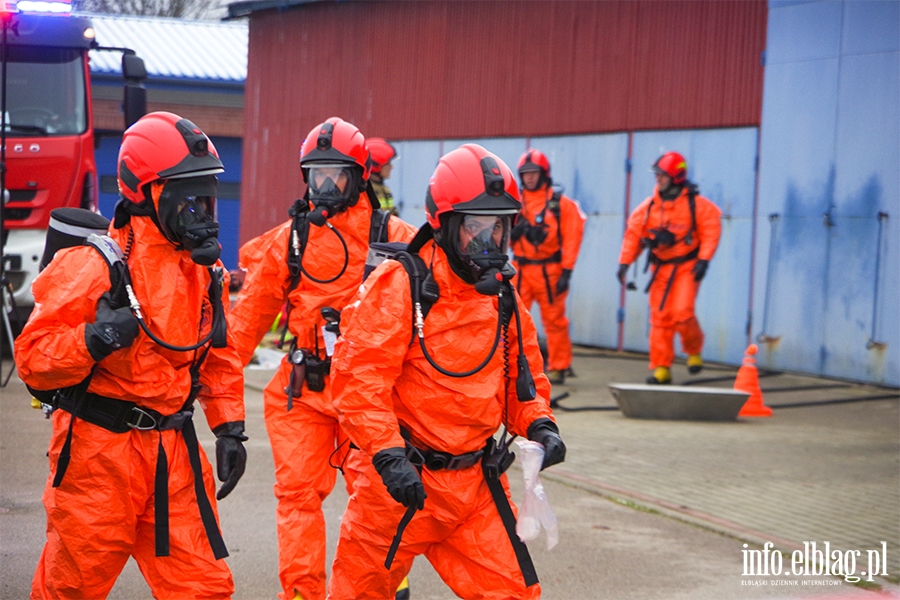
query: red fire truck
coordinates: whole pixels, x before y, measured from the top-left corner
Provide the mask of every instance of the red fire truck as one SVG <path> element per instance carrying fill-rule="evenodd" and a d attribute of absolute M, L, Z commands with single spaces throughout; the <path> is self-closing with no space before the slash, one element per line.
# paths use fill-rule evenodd
<path fill-rule="evenodd" d="M 96 42 L 90 17 L 69 15 L 70 2 L 37 2 L 20 0 L 0 2 L 0 16 L 4 28 L 0 32 L 0 65 L 5 71 L 5 83 L 0 72 L 0 103 L 5 100 L 4 130 L 6 163 L 4 204 L 0 213 L 2 228 L 2 267 L 0 271 L 6 277 L 7 312 L 15 306 L 12 330 L 16 330 L 15 322 L 23 323 L 33 305 L 31 284 L 38 272 L 51 210 L 62 207 L 81 207 L 97 211 L 97 171 L 94 154 L 95 134 L 93 125 L 89 62 L 89 50 L 108 50 L 122 52 L 125 83 L 123 107 L 126 127 L 146 112 L 146 92 L 141 82 L 147 77 L 143 61 L 130 50 L 123 48 L 104 48 Z"/>

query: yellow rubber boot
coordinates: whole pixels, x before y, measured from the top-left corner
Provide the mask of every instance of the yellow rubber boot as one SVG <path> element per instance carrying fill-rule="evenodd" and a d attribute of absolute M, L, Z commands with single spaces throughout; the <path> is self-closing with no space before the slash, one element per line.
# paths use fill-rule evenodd
<path fill-rule="evenodd" d="M 699 354 L 692 354 L 688 356 L 687 361 L 688 370 L 690 374 L 696 374 L 703 370 L 703 360 Z"/>
<path fill-rule="evenodd" d="M 410 594 L 408 577 L 404 577 L 404 578 L 398 587 L 395 594 L 395 600 L 410 600 Z"/>
<path fill-rule="evenodd" d="M 647 384 L 667 384 L 671 383 L 671 376 L 669 367 L 659 366 L 654 369 L 652 377 L 651 375 L 647 380 Z"/>
<path fill-rule="evenodd" d="M 546 374 L 551 385 L 560 385 L 564 384 L 565 378 L 565 372 L 562 370 L 548 370 Z"/>
<path fill-rule="evenodd" d="M 295 590 L 295 594 L 293 598 L 293 600 L 305 600 L 303 596 L 299 593 L 301 592 Z"/>

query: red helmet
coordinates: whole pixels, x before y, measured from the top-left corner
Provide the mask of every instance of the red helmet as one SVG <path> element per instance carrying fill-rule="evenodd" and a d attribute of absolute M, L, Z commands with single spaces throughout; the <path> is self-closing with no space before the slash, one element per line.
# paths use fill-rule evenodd
<path fill-rule="evenodd" d="M 300 154 L 300 162 L 304 179 L 307 183 L 308 169 L 313 163 L 324 163 L 348 165 L 357 165 L 361 170 L 361 180 L 368 181 L 371 166 L 369 152 L 365 138 L 356 126 L 337 117 L 332 117 L 311 130 L 302 144 Z"/>
<path fill-rule="evenodd" d="M 653 164 L 652 169 L 656 174 L 667 174 L 675 185 L 684 183 L 686 179 L 687 169 L 686 161 L 682 155 L 676 152 L 668 152 L 664 154 Z"/>
<path fill-rule="evenodd" d="M 212 141 L 192 122 L 170 112 L 152 112 L 141 118 L 124 132 L 118 156 L 118 187 L 122 196 L 134 203 L 140 204 L 148 198 L 144 189 L 146 185 L 161 179 L 177 179 L 219 174 L 225 170 Z"/>
<path fill-rule="evenodd" d="M 382 168 L 389 162 L 398 156 L 394 146 L 382 138 L 368 138 L 367 143 L 371 157 L 373 173 L 381 173 Z"/>
<path fill-rule="evenodd" d="M 498 157 L 477 144 L 465 144 L 441 158 L 431 178 L 426 196 L 426 215 L 429 223 L 435 231 L 441 227 L 441 216 L 450 213 L 504 215 L 516 215 L 521 208 L 517 183 L 509 167 Z"/>
<path fill-rule="evenodd" d="M 539 150 L 529 149 L 521 156 L 518 162 L 518 171 L 520 175 L 524 172 L 531 171 L 542 171 L 545 177 L 550 177 L 550 163 L 546 156 Z"/>

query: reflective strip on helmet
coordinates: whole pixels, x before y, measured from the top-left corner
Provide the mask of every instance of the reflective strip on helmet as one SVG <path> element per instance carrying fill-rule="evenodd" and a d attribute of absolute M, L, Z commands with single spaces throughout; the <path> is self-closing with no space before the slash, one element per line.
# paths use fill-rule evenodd
<path fill-rule="evenodd" d="M 165 179 L 179 179 L 196 177 L 208 175 L 215 175 L 224 172 L 224 168 L 219 167 L 217 168 L 213 168 L 203 169 L 196 171 L 189 172 L 172 175 L 165 177 Z"/>

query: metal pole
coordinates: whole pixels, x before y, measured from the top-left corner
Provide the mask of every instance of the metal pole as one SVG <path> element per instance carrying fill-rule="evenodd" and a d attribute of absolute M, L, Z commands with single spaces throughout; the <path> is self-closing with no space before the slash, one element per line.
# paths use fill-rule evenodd
<path fill-rule="evenodd" d="M 888 217 L 888 213 L 883 212 L 879 212 L 877 217 L 878 221 L 878 229 L 876 253 L 873 299 L 872 322 L 872 333 L 866 345 L 867 349 L 871 349 L 879 346 L 883 346 L 883 342 L 876 341 L 878 309 L 878 297 L 880 278 L 880 269 L 883 229 L 883 223 Z"/>
<path fill-rule="evenodd" d="M 777 224 L 780 216 L 779 213 L 771 213 L 768 218 L 771 225 L 770 229 L 769 254 L 767 264 L 766 283 L 766 287 L 763 310 L 762 332 L 757 337 L 757 343 L 764 343 L 777 339 L 768 335 L 768 322 L 770 306 L 770 298 L 775 260 L 774 255 L 776 247 L 776 240 Z"/>
<path fill-rule="evenodd" d="M 633 131 L 628 131 L 627 154 L 625 163 L 626 179 L 624 205 L 623 234 L 627 229 L 627 225 L 631 210 L 630 205 L 631 195 L 632 173 Z M 626 296 L 627 289 L 625 285 L 620 285 L 619 302 L 619 306 L 617 312 L 617 351 L 622 352 L 624 345 L 625 314 Z M 637 258 L 635 261 L 635 269 L 637 269 Z"/>
<path fill-rule="evenodd" d="M 11 284 L 6 277 L 6 262 L 5 247 L 7 235 L 4 220 L 6 197 L 6 153 L 7 109 L 7 76 L 8 54 L 8 35 L 12 14 L 7 12 L 0 12 L 0 20 L 2 20 L 2 37 L 0 37 L 0 308 L 3 312 L 2 326 L 6 329 L 6 336 L 0 336 L 0 355 L 1 357 L 5 340 L 9 342 L 10 357 L 14 355 L 14 343 L 8 311 L 13 305 L 13 301 Z M 9 375 L 0 382 L 0 387 L 5 387 L 15 368 L 15 363 L 13 359 Z"/>
<path fill-rule="evenodd" d="M 2 41 L 0 45 L 0 80 L 0 194 L 4 195 L 0 201 L 0 279 L 3 283 L 5 288 L 6 281 L 5 274 L 5 266 L 6 258 L 4 253 L 6 238 L 4 218 L 6 198 L 6 148 L 7 114 L 7 81 L 8 47 L 7 42 L 10 14 L 0 12 L 0 20 L 2 20 Z"/>

